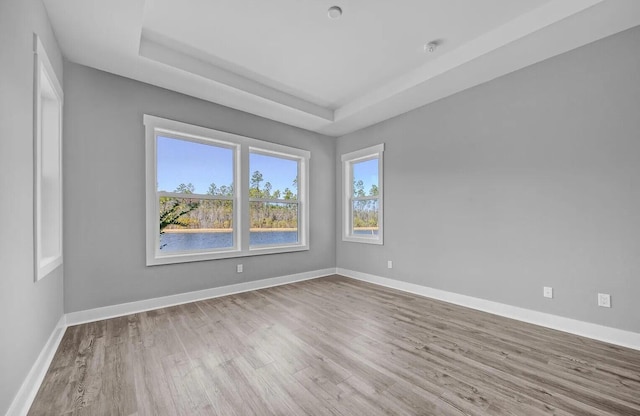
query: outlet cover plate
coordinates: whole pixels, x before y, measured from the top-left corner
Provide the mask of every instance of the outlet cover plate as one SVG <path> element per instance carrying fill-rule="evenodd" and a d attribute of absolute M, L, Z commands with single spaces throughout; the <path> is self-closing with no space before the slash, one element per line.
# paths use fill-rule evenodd
<path fill-rule="evenodd" d="M 553 288 L 551 287 L 543 287 L 543 296 L 546 298 L 553 298 Z"/>
<path fill-rule="evenodd" d="M 598 306 L 603 307 L 610 308 L 611 306 L 611 299 L 610 294 L 608 294 L 598 293 Z"/>
<path fill-rule="evenodd" d="M 237 264 L 237 273 L 242 273 L 243 271 L 243 265 L 241 264 Z"/>

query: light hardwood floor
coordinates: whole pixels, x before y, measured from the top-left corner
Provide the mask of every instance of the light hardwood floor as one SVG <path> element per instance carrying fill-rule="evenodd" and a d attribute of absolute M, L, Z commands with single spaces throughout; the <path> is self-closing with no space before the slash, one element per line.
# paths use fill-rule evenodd
<path fill-rule="evenodd" d="M 34 415 L 366 415 L 640 415 L 640 352 L 523 323 L 338 276 L 329 277 L 141 313 L 68 328 L 29 414 Z"/>

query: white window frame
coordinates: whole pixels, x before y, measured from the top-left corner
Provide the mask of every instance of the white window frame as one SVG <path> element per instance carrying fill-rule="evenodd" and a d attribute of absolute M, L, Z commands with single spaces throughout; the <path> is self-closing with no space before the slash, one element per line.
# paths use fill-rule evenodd
<path fill-rule="evenodd" d="M 376 145 L 341 155 L 342 167 L 343 189 L 343 210 L 342 241 L 382 245 L 383 243 L 383 217 L 384 194 L 383 179 L 383 163 L 384 143 Z M 378 196 L 353 197 L 353 165 L 356 163 L 378 158 Z M 378 235 L 352 234 L 353 214 L 353 202 L 357 200 L 369 200 L 373 199 L 378 199 Z"/>
<path fill-rule="evenodd" d="M 310 152 L 304 150 L 172 120 L 144 114 L 143 121 L 145 126 L 146 156 L 146 262 L 147 266 L 190 262 L 309 250 L 309 224 L 308 179 Z M 157 191 L 157 136 L 181 139 L 234 149 L 234 176 L 233 219 L 234 247 L 201 251 L 162 253 L 159 247 L 159 196 L 173 196 L 185 198 L 185 194 L 177 194 Z M 297 160 L 299 168 L 298 177 L 298 224 L 299 242 L 294 244 L 260 246 L 250 247 L 249 186 L 249 155 L 251 151 Z M 227 199 L 216 196 L 193 194 L 188 194 L 188 198 L 201 199 Z"/>
<path fill-rule="evenodd" d="M 307 203 L 303 203 L 307 194 L 307 186 L 301 187 L 298 183 L 297 199 L 293 200 L 268 198 L 248 198 L 249 203 L 254 202 L 276 203 L 297 204 L 298 208 L 298 237 L 299 241 L 307 241 L 308 223 L 303 227 L 300 226 L 301 222 L 300 217 L 308 218 L 308 212 L 309 208 Z M 308 162 L 308 158 L 302 158 L 293 156 L 289 153 L 284 153 L 261 147 L 249 147 L 249 153 L 252 153 L 298 161 L 298 168 L 297 177 L 299 182 L 301 177 L 308 178 L 308 173 L 303 171 L 307 170 Z M 278 246 L 271 245 L 262 245 L 258 246 L 249 246 L 251 252 L 260 253 L 266 251 Z M 300 243 L 289 243 L 280 247 L 295 246 Z"/>
<path fill-rule="evenodd" d="M 63 264 L 63 207 L 62 150 L 63 92 L 61 84 L 46 53 L 45 49 L 38 35 L 34 34 L 34 115 L 33 119 L 34 153 L 34 273 L 35 281 L 39 281 Z"/>

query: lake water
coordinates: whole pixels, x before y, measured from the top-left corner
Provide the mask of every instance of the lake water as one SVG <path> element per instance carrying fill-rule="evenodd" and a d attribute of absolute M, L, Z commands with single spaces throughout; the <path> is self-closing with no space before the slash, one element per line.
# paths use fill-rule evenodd
<path fill-rule="evenodd" d="M 160 236 L 161 247 L 163 244 L 162 252 L 174 252 L 183 251 L 228 248 L 233 246 L 233 232 L 212 233 L 208 232 L 201 233 L 167 233 Z M 298 242 L 298 236 L 297 231 L 266 231 L 262 232 L 250 232 L 250 246 L 265 245 L 276 245 L 293 244 Z M 379 230 L 354 230 L 354 234 L 367 235 L 377 235 Z"/>
<path fill-rule="evenodd" d="M 229 248 L 233 246 L 233 233 L 229 232 L 213 233 L 206 232 L 202 233 L 167 233 L 160 236 L 162 252 L 170 252 L 224 248 Z M 263 232 L 250 232 L 250 245 L 266 245 L 289 244 L 298 243 L 298 237 L 297 231 L 267 231 Z"/>
<path fill-rule="evenodd" d="M 355 229 L 357 230 L 353 230 L 353 234 L 358 235 L 377 235 L 379 234 L 378 230 L 361 230 Z"/>

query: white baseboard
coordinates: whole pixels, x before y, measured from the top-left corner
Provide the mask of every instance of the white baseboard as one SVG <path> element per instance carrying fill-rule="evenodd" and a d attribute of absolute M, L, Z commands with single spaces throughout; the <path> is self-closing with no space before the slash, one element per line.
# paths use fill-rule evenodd
<path fill-rule="evenodd" d="M 67 327 L 83 323 L 90 322 L 166 307 L 197 301 L 292 283 L 332 275 L 336 272 L 335 267 L 319 270 L 241 283 L 220 287 L 133 302 L 70 313 L 62 316 L 33 366 L 21 386 L 5 416 L 23 416 L 27 414 L 57 350 Z"/>
<path fill-rule="evenodd" d="M 66 318 L 67 325 L 69 326 L 127 315 L 196 301 L 224 296 L 307 280 L 335 274 L 335 268 L 329 268 L 320 270 L 241 283 L 197 291 L 115 305 L 75 312 L 67 313 Z"/>
<path fill-rule="evenodd" d="M 343 276 L 399 290 L 463 306 L 501 316 L 569 333 L 634 349 L 640 350 L 640 333 L 633 332 L 586 322 L 496 302 L 432 288 L 424 286 L 346 269 L 337 268 L 335 273 Z"/>
<path fill-rule="evenodd" d="M 27 414 L 53 359 L 64 334 L 66 327 L 66 318 L 63 314 L 53 331 L 21 386 L 5 416 L 23 416 Z"/>
<path fill-rule="evenodd" d="M 328 268 L 320 270 L 241 283 L 215 288 L 110 306 L 71 313 L 62 316 L 15 397 L 5 416 L 22 416 L 27 414 L 55 354 L 67 326 L 100 320 L 207 299 L 292 283 L 337 274 L 347 277 L 451 303 L 494 314 L 626 347 L 640 350 L 640 334 L 527 309 L 396 280 L 341 268 Z"/>

